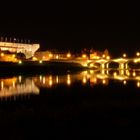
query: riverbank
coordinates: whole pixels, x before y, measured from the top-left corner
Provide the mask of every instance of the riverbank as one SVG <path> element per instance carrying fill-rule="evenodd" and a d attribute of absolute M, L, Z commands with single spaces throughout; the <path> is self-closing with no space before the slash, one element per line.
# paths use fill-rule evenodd
<path fill-rule="evenodd" d="M 85 67 L 84 67 L 77 63 L 72 63 L 60 62 L 56 62 L 42 61 L 44 62 L 40 61 L 41 62 L 35 61 L 21 61 L 20 63 L 6 62 L 0 62 L 0 75 L 7 74 L 28 74 L 26 73 L 31 74 L 36 74 L 50 72 L 60 72 L 58 73 L 70 71 L 72 72 L 73 71 L 77 71 L 86 70 L 89 68 Z"/>

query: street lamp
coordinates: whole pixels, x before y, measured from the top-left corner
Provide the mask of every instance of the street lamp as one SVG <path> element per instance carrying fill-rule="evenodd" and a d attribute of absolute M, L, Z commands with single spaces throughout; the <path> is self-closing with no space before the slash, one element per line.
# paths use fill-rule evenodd
<path fill-rule="evenodd" d="M 140 53 L 138 52 L 137 51 L 136 56 L 140 56 Z"/>
<path fill-rule="evenodd" d="M 125 58 L 127 56 L 124 52 L 123 57 Z"/>

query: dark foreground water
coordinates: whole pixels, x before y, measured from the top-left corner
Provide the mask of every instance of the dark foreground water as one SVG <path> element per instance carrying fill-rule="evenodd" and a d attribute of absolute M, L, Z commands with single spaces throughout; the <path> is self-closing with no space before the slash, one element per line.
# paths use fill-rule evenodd
<path fill-rule="evenodd" d="M 57 74 L 47 73 L 43 75 L 22 75 L 6 77 L 0 77 L 0 121 L 1 133 L 4 137 L 12 139 L 23 139 L 35 137 L 48 136 L 52 135 L 54 138 L 61 134 L 69 133 L 69 135 L 74 133 L 79 134 L 83 134 L 87 131 L 97 130 L 115 127 L 122 128 L 127 128 L 140 127 L 140 72 L 132 70 L 133 71 L 95 71 L 91 70 L 89 71 L 85 71 L 73 73 L 65 73 Z"/>

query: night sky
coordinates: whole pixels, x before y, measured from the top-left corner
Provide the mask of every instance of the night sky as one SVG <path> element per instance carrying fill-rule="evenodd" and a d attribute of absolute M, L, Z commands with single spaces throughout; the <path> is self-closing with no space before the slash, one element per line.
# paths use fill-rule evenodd
<path fill-rule="evenodd" d="M 30 3 L 23 1 L 25 2 L 10 3 L 7 8 L 4 4 L 1 9 L 0 36 L 11 37 L 15 37 L 21 39 L 30 39 L 34 43 L 41 43 L 41 50 L 52 49 L 64 50 L 77 51 L 83 48 L 92 48 L 102 51 L 107 48 L 113 56 L 121 56 L 123 52 L 125 52 L 132 56 L 135 55 L 136 50 L 140 50 L 140 28 L 137 22 L 139 19 L 138 8 L 137 4 L 133 5 L 132 3 L 116 3 L 118 2 L 110 3 L 105 2 L 103 3 L 98 2 L 90 3 L 67 3 L 53 2 L 55 3 L 41 2 Z"/>

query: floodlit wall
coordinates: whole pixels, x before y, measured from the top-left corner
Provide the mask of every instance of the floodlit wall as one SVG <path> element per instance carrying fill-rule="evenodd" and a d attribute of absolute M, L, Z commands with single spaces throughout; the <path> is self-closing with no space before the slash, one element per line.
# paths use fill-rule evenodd
<path fill-rule="evenodd" d="M 34 54 L 40 47 L 40 45 L 38 44 L 26 44 L 18 43 L 4 42 L 0 42 L 0 50 L 3 51 L 7 51 L 15 53 L 21 53 L 25 54 L 26 58 L 27 59 L 33 56 L 34 56 Z"/>

